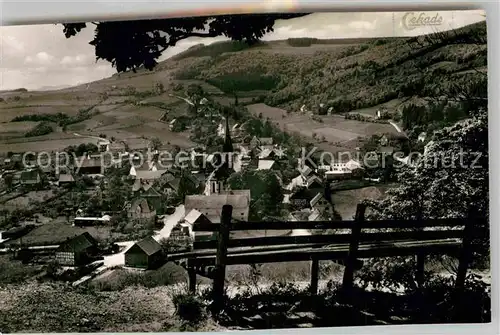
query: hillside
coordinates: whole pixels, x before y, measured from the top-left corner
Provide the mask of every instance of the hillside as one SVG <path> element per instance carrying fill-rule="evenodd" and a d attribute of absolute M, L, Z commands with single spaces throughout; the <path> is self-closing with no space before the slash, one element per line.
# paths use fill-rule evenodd
<path fill-rule="evenodd" d="M 429 95 L 447 90 L 452 84 L 461 85 L 482 77 L 478 71 L 486 71 L 487 48 L 485 43 L 474 44 L 464 40 L 464 36 L 486 36 L 485 22 L 465 27 L 433 46 L 414 38 L 358 39 L 324 39 L 300 38 L 259 43 L 251 47 L 241 42 L 219 42 L 207 46 L 197 45 L 159 64 L 154 71 L 141 70 L 136 73 L 121 73 L 102 80 L 65 89 L 35 92 L 20 90 L 0 93 L 1 98 L 0 151 L 19 152 L 38 149 L 41 145 L 55 151 L 68 145 L 95 141 L 94 137 L 101 135 L 131 142 L 135 146 L 144 146 L 151 137 L 158 137 L 166 144 L 184 147 L 192 144 L 188 132 L 171 132 L 167 123 L 160 120 L 167 112 L 169 120 L 184 113 L 186 105 L 172 94 L 184 96 L 183 90 L 190 84 L 198 84 L 221 103 L 232 103 L 236 92 L 240 101 L 248 106 L 252 113 L 270 118 L 285 131 L 297 132 L 315 142 L 323 149 L 352 150 L 359 145 L 359 140 L 375 134 L 399 132 L 398 128 L 386 122 L 364 122 L 363 118 L 373 117 L 379 107 L 386 106 L 390 117 L 402 127 L 409 122 L 400 122 L 402 109 L 409 104 L 423 102 Z M 53 132 L 42 136 L 23 136 L 37 125 L 27 122 L 11 125 L 13 118 L 25 115 L 63 113 L 73 118 L 66 127 L 54 127 Z M 156 94 L 153 87 L 159 83 L 166 89 Z M 312 119 L 308 112 L 327 114 Z M 347 120 L 345 113 L 358 114 Z"/>
<path fill-rule="evenodd" d="M 240 44 L 221 44 L 195 48 L 159 65 L 163 69 L 176 69 L 175 78 L 204 80 L 227 91 L 254 92 L 258 90 L 266 90 L 261 102 L 291 111 L 297 111 L 304 105 L 309 109 L 317 109 L 320 103 L 325 104 L 325 108 L 333 107 L 333 113 L 338 114 L 388 103 L 397 99 L 401 102 L 413 96 L 426 97 L 429 92 L 447 88 L 450 83 L 466 83 L 479 76 L 474 69 L 486 70 L 487 44 L 462 43 L 454 34 L 450 34 L 448 39 L 436 45 L 420 45 L 416 38 L 349 40 L 292 39 L 285 41 L 266 42 L 250 48 L 245 48 Z M 485 22 L 462 28 L 457 34 L 486 37 Z"/>

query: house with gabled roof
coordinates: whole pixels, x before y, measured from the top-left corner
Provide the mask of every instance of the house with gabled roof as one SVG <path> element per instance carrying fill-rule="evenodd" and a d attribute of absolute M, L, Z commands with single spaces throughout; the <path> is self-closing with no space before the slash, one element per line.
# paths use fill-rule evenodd
<path fill-rule="evenodd" d="M 127 212 L 127 216 L 129 220 L 136 221 L 144 223 L 150 223 L 148 222 L 154 223 L 156 216 L 156 211 L 150 207 L 146 199 L 142 198 L 137 198 L 132 201 L 126 203 L 125 208 Z"/>
<path fill-rule="evenodd" d="M 72 266 L 78 266 L 83 265 L 89 263 L 92 259 L 92 257 L 96 255 L 98 250 L 98 242 L 87 232 L 82 234 L 68 239 L 57 248 L 55 254 L 55 261 L 61 265 Z"/>
<path fill-rule="evenodd" d="M 154 268 L 158 266 L 162 263 L 163 258 L 163 254 L 161 245 L 152 237 L 147 237 L 142 240 L 137 242 L 125 252 L 125 266 L 136 268 L 149 269 Z"/>
<path fill-rule="evenodd" d="M 196 209 L 191 209 L 189 213 L 185 216 L 184 221 L 192 225 L 197 224 L 203 224 L 212 223 L 205 214 L 202 213 Z"/>
<path fill-rule="evenodd" d="M 186 195 L 184 204 L 186 213 L 190 213 L 194 209 L 205 215 L 212 223 L 220 223 L 222 207 L 227 204 L 233 206 L 232 216 L 234 220 L 243 221 L 247 221 L 248 219 L 250 203 L 251 199 L 250 190 L 223 190 L 220 182 L 214 181 L 210 181 L 208 188 L 211 191 L 206 195 Z"/>
<path fill-rule="evenodd" d="M 331 199 L 327 199 L 325 193 L 323 192 L 319 192 L 311 199 L 309 204 L 311 209 L 319 211 L 320 213 L 324 213 L 326 212 L 331 213 L 333 209 L 332 202 L 331 204 Z"/>

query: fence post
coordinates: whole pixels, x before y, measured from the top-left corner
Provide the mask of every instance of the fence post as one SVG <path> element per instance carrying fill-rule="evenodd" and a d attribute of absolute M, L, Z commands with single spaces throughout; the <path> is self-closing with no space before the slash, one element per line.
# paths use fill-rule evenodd
<path fill-rule="evenodd" d="M 357 207 L 355 219 L 351 231 L 351 239 L 349 248 L 349 252 L 346 261 L 346 265 L 344 273 L 342 287 L 344 292 L 348 293 L 353 289 L 354 272 L 356 265 L 359 242 L 361 231 L 361 225 L 364 221 L 366 205 L 362 204 L 358 204 Z"/>
<path fill-rule="evenodd" d="M 425 252 L 421 251 L 419 251 L 416 255 L 416 281 L 421 294 L 424 283 L 425 277 L 425 262 L 426 256 Z M 417 229 L 419 231 L 423 231 L 423 227 L 421 225 L 423 218 L 422 210 L 420 207 L 417 214 L 417 221 L 419 225 Z"/>
<path fill-rule="evenodd" d="M 231 223 L 232 211 L 232 205 L 224 205 L 222 209 L 221 221 L 217 238 L 218 244 L 215 266 L 213 284 L 213 290 L 214 308 L 219 312 L 222 308 L 222 303 L 224 294 L 225 272 L 227 256 L 227 246 L 229 238 L 229 232 Z"/>
<path fill-rule="evenodd" d="M 474 228 L 475 220 L 477 217 L 477 208 L 472 206 L 469 210 L 468 218 L 465 224 L 461 250 L 455 285 L 455 288 L 458 294 L 460 295 L 464 288 L 468 267 L 472 253 L 471 249 L 474 232 Z"/>
<path fill-rule="evenodd" d="M 196 270 L 192 263 L 191 259 L 188 259 L 187 264 L 188 280 L 189 288 L 189 292 L 194 293 L 196 292 Z"/>
<path fill-rule="evenodd" d="M 313 259 L 311 263 L 311 276 L 310 293 L 314 295 L 317 294 L 318 289 L 319 269 L 319 260 L 317 259 Z"/>

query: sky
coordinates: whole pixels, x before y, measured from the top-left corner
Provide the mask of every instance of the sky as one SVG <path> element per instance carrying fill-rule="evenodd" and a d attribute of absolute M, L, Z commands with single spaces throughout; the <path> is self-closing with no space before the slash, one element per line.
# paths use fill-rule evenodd
<path fill-rule="evenodd" d="M 65 38 L 62 25 L 47 24 L 43 25 L 15 26 L 0 26 L 0 90 L 23 88 L 32 90 L 53 88 L 76 85 L 109 77 L 117 72 L 110 63 L 103 61 L 96 61 L 94 48 L 87 43 L 93 39 L 93 28 L 91 24 L 79 34 L 69 39 Z M 437 30 L 448 30 L 485 20 L 484 11 L 474 10 L 475 11 L 417 12 L 404 17 L 405 13 L 377 13 L 371 12 L 359 13 L 316 13 L 296 19 L 279 21 L 275 24 L 274 32 L 265 35 L 264 40 L 277 40 L 297 37 L 334 38 L 405 36 L 414 36 L 433 32 Z M 163 60 L 185 50 L 193 45 L 201 43 L 208 44 L 226 39 L 221 37 L 218 38 L 191 38 L 178 42 L 176 46 L 166 50 L 159 60 Z M 435 16 L 442 17 L 442 24 L 434 26 L 421 26 L 410 30 L 406 28 L 404 23 L 413 16 L 417 17 L 422 13 L 431 17 Z"/>

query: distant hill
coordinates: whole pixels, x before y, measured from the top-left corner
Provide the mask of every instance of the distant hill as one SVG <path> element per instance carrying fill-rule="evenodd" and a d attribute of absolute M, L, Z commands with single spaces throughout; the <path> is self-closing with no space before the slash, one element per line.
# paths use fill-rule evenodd
<path fill-rule="evenodd" d="M 468 81 L 470 77 L 475 75 L 471 68 L 486 68 L 487 50 L 486 45 L 461 44 L 451 39 L 438 47 L 419 50 L 409 43 L 415 38 L 328 40 L 303 38 L 261 43 L 251 47 L 239 42 L 223 42 L 187 51 L 164 63 L 176 62 L 177 71 L 176 78 L 185 80 L 196 79 L 208 81 L 213 85 L 228 89 L 232 86 L 239 91 L 252 91 L 261 86 L 264 77 L 268 79 L 266 103 L 273 105 L 297 110 L 304 104 L 311 106 L 323 103 L 334 108 L 336 112 L 346 112 L 379 104 L 399 97 L 412 96 L 408 86 L 421 81 L 424 89 L 453 82 Z M 479 31 L 486 34 L 486 24 L 482 22 L 465 28 L 475 32 Z"/>

